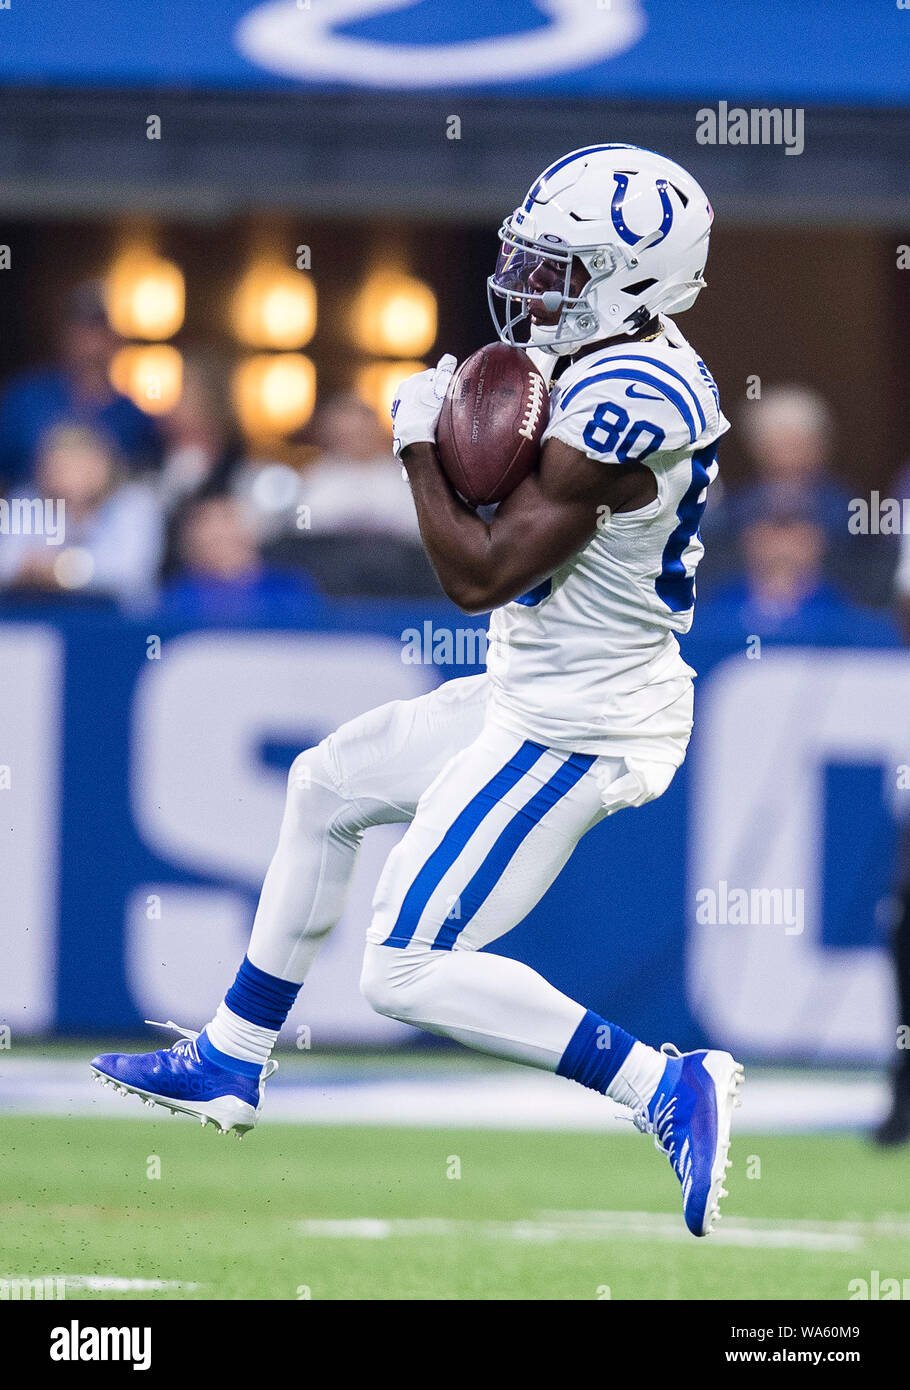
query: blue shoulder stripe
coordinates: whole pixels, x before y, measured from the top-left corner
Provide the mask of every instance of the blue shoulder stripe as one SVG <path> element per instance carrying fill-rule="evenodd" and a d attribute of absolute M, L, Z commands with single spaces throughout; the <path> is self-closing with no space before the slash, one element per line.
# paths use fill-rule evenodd
<path fill-rule="evenodd" d="M 689 380 L 682 374 L 659 359 L 627 349 L 621 352 L 604 354 L 591 366 L 600 366 L 615 362 L 644 363 L 659 369 L 685 387 L 694 406 L 702 430 L 706 429 L 706 418 L 697 394 Z"/>
<path fill-rule="evenodd" d="M 586 387 L 608 379 L 621 379 L 640 382 L 656 389 L 677 409 L 689 430 L 691 443 L 695 441 L 698 436 L 695 420 L 687 402 L 675 388 L 652 374 L 627 368 L 618 368 L 588 377 L 575 384 L 557 403 L 557 409 L 564 409 L 577 394 Z"/>
<path fill-rule="evenodd" d="M 606 359 L 610 360 L 629 360 L 643 362 L 658 368 L 681 383 L 687 389 L 695 408 L 702 430 L 706 429 L 706 419 L 698 396 L 691 383 L 684 375 L 660 360 L 643 354 L 633 353 L 628 353 L 617 359 Z"/>

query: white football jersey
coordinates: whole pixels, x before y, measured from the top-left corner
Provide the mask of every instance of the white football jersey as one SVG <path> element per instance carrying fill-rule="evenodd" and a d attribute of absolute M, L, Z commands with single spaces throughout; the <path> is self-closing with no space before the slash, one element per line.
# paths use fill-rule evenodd
<path fill-rule="evenodd" d="M 657 497 L 639 511 L 610 515 L 606 509 L 592 540 L 541 585 L 492 613 L 487 664 L 492 686 L 491 718 L 543 744 L 591 753 L 681 763 L 691 728 L 693 671 L 682 659 L 675 633 L 689 631 L 693 616 L 696 567 L 704 551 L 698 530 L 710 483 L 717 473 L 716 442 L 730 426 L 720 410 L 716 386 L 707 368 L 670 319 L 661 318 L 662 333 L 652 340 L 613 345 L 568 364 L 551 390 L 551 415 L 544 439 L 558 438 L 606 466 L 643 460 L 656 476 Z M 548 379 L 558 359 L 531 349 L 529 354 Z"/>

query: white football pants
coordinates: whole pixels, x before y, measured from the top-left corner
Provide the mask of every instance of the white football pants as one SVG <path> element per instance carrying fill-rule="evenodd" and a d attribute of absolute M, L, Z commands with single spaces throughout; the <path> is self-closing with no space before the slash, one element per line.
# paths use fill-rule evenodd
<path fill-rule="evenodd" d="M 530 912 L 563 868 L 581 836 L 604 817 L 625 806 L 642 804 L 665 791 L 676 769 L 669 763 L 636 763 L 634 770 L 621 760 L 548 749 L 485 721 L 489 679 L 485 675 L 448 681 L 423 698 L 386 704 L 344 725 L 292 764 L 278 846 L 265 879 L 247 955 L 255 966 L 283 979 L 302 983 L 324 939 L 342 913 L 362 833 L 372 825 L 410 821 L 409 828 L 387 860 L 375 894 L 360 988 L 377 1011 L 496 1055 L 554 1070 L 586 1010 L 524 964 L 478 950 L 508 932 Z"/>

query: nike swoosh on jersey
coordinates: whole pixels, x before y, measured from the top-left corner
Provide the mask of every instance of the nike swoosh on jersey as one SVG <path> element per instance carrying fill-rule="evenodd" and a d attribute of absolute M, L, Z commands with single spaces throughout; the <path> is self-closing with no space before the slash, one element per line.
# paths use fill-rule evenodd
<path fill-rule="evenodd" d="M 663 399 L 662 396 L 636 389 L 636 383 L 632 382 L 626 389 L 626 395 L 633 398 L 659 401 Z"/>

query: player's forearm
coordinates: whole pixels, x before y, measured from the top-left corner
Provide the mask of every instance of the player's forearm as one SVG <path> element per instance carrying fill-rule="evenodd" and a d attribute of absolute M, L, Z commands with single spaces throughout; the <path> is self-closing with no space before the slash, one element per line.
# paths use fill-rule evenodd
<path fill-rule="evenodd" d="M 412 444 L 402 452 L 401 460 L 407 472 L 417 512 L 422 540 L 442 586 L 449 597 L 466 612 L 485 612 L 490 606 L 490 583 L 494 561 L 491 528 L 457 496 L 441 469 L 434 445 L 428 443 Z"/>

